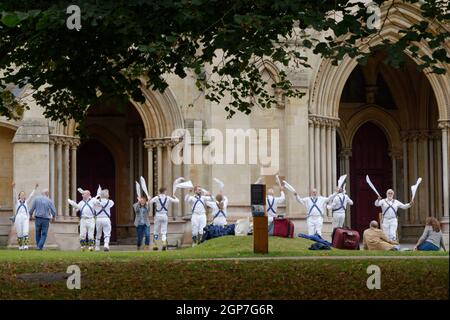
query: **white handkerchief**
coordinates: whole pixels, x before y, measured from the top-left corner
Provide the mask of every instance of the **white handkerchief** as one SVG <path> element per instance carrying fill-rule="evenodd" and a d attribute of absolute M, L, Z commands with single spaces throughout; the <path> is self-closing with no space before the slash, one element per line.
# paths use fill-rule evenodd
<path fill-rule="evenodd" d="M 142 196 L 141 188 L 139 183 L 136 181 L 135 183 L 136 189 L 136 193 L 139 198 L 143 197 Z"/>
<path fill-rule="evenodd" d="M 284 180 L 283 181 L 284 185 L 286 188 L 287 189 L 291 192 L 294 193 L 296 193 L 296 191 L 289 183 Z"/>
<path fill-rule="evenodd" d="M 368 175 L 366 175 L 366 181 L 374 192 L 380 197 L 381 197 L 380 195 L 371 181 Z"/>
<path fill-rule="evenodd" d="M 421 182 L 422 182 L 422 178 L 419 177 L 415 185 L 411 186 L 412 198 L 411 202 L 412 201 L 413 201 L 416 194 L 418 188 Z"/>
<path fill-rule="evenodd" d="M 193 189 L 194 186 L 193 185 L 191 181 L 189 179 L 188 181 L 182 182 L 177 184 L 176 187 L 176 188 L 185 189 Z"/>
<path fill-rule="evenodd" d="M 149 200 L 150 198 L 149 193 L 147 187 L 145 179 L 144 179 L 141 175 L 140 180 L 141 187 L 143 191 L 146 195 Z"/>
<path fill-rule="evenodd" d="M 68 203 L 75 208 L 79 209 L 78 208 L 78 204 L 74 201 L 70 199 L 68 199 Z"/>
<path fill-rule="evenodd" d="M 338 181 L 338 188 L 342 188 L 342 186 L 343 186 L 346 179 L 347 175 L 344 175 L 340 176 L 340 177 Z"/>
<path fill-rule="evenodd" d="M 221 191 L 223 191 L 224 187 L 224 183 L 220 180 L 216 178 L 212 179 L 218 184 L 220 192 Z"/>

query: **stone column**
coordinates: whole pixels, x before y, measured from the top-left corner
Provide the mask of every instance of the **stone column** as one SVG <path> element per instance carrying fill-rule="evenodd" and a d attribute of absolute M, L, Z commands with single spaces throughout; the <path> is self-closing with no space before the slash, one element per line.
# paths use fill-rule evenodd
<path fill-rule="evenodd" d="M 70 163 L 71 167 L 71 196 L 72 200 L 77 201 L 77 149 L 80 143 L 78 139 L 73 139 L 71 145 L 71 159 Z M 71 213 L 72 217 L 76 217 L 76 211 L 72 209 Z"/>
<path fill-rule="evenodd" d="M 326 124 L 322 121 L 321 120 L 320 139 L 320 168 L 321 184 L 321 188 L 318 190 L 319 194 L 325 196 L 327 191 L 327 168 L 326 170 L 327 162 L 327 158 L 326 131 Z"/>
<path fill-rule="evenodd" d="M 162 156 L 163 142 L 161 141 L 159 141 L 157 145 L 157 187 L 158 189 L 162 187 L 163 183 L 163 171 Z"/>
<path fill-rule="evenodd" d="M 142 175 L 143 177 L 143 140 L 141 136 L 139 136 L 138 139 L 138 171 L 139 179 Z"/>
<path fill-rule="evenodd" d="M 154 186 L 153 166 L 153 151 L 155 147 L 154 143 L 148 140 L 146 140 L 144 145 L 147 150 L 147 158 L 148 162 L 147 165 L 148 173 L 147 171 L 148 181 L 147 186 L 150 194 L 153 195 L 155 194 L 153 184 Z"/>
<path fill-rule="evenodd" d="M 331 146 L 332 166 L 332 191 L 334 191 L 334 187 L 337 186 L 337 157 L 336 136 L 336 128 L 339 123 L 338 121 L 335 121 L 332 126 L 331 131 Z"/>
<path fill-rule="evenodd" d="M 308 131 L 309 139 L 308 143 L 309 161 L 309 189 L 313 188 L 315 185 L 314 166 L 315 168 L 314 159 L 314 124 L 312 120 L 308 120 Z"/>
<path fill-rule="evenodd" d="M 136 190 L 135 181 L 137 180 L 135 176 L 134 175 L 134 137 L 130 135 L 129 140 L 129 180 L 130 188 L 129 192 L 130 202 L 133 203 L 135 202 L 135 188 Z M 129 212 L 129 222 L 133 222 L 134 218 L 134 214 L 133 209 L 130 205 Z"/>
<path fill-rule="evenodd" d="M 57 211 L 58 209 L 57 215 L 59 216 L 63 215 L 63 206 L 62 199 L 63 193 L 62 195 L 63 183 L 63 171 L 62 160 L 63 162 L 62 146 L 63 142 L 61 138 L 56 139 L 57 155 L 56 159 L 57 167 L 57 193 L 56 191 L 57 199 Z"/>
<path fill-rule="evenodd" d="M 49 140 L 49 179 L 50 179 L 49 183 L 50 197 L 54 199 L 55 195 L 55 170 L 56 172 L 55 165 L 55 140 L 51 137 Z"/>
<path fill-rule="evenodd" d="M 318 190 L 320 190 L 321 186 L 320 171 L 320 158 L 321 160 L 320 153 L 320 126 L 316 121 L 314 124 L 315 129 L 315 133 L 314 137 L 315 141 L 314 150 L 314 166 L 315 184 L 316 185 L 312 186 Z"/>
<path fill-rule="evenodd" d="M 325 196 L 327 196 L 332 193 L 329 192 L 334 188 L 332 176 L 333 176 L 333 169 L 332 167 L 333 163 L 332 159 L 335 155 L 334 153 L 333 155 L 332 144 L 332 134 L 331 125 L 329 121 L 327 121 L 326 126 L 326 166 L 327 168 L 326 173 L 327 177 L 326 181 L 327 185 L 324 192 L 325 192 Z"/>
<path fill-rule="evenodd" d="M 414 174 L 413 181 L 418 178 L 418 144 L 419 136 L 418 132 L 413 132 L 412 134 L 413 146 L 413 176 Z M 414 216 L 414 220 L 413 218 L 414 223 L 419 223 L 419 211 L 420 201 L 418 197 L 415 201 L 416 202 L 412 209 Z"/>
<path fill-rule="evenodd" d="M 449 165 L 450 167 L 449 158 L 449 143 L 450 120 L 446 120 L 444 121 L 439 121 L 439 127 L 442 132 L 442 169 L 443 199 L 443 205 L 444 209 L 442 219 L 441 217 L 441 222 L 443 225 L 443 229 L 447 245 L 448 245 L 449 227 L 450 198 L 450 188 Z"/>
<path fill-rule="evenodd" d="M 408 198 L 409 194 L 408 189 L 409 191 L 408 167 L 408 135 L 406 132 L 402 133 L 402 148 L 403 156 L 402 154 L 403 162 L 403 190 L 404 194 L 403 195 L 404 201 Z M 404 223 L 409 222 L 411 222 L 411 216 L 412 216 L 409 210 L 403 215 L 403 221 Z"/>
<path fill-rule="evenodd" d="M 63 144 L 64 158 L 63 166 L 64 170 L 63 175 L 63 182 L 64 180 L 63 187 L 63 215 L 66 217 L 70 215 L 69 212 L 69 205 L 66 199 L 69 198 L 70 190 L 70 155 L 69 157 L 70 151 L 70 142 L 66 137 Z"/>

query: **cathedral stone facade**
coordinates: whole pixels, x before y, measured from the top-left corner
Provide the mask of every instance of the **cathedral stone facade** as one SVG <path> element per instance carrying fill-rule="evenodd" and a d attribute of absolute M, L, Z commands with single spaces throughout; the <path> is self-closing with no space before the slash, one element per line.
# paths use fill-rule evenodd
<path fill-rule="evenodd" d="M 340 174 L 348 174 L 347 192 L 356 204 L 347 211 L 347 225 L 360 231 L 366 228 L 371 219 L 378 219 L 379 211 L 373 204 L 376 197 L 365 182 L 365 175 L 369 174 L 381 193 L 392 187 L 400 201 L 409 202 L 411 195 L 410 187 L 420 177 L 424 178 L 412 209 L 399 212 L 399 235 L 402 242 L 416 242 L 429 215 L 441 220 L 448 243 L 449 204 L 450 66 L 444 65 L 447 73 L 443 75 L 416 72 L 416 61 L 405 53 L 408 61 L 403 69 L 394 69 L 384 64 L 382 50 L 374 55 L 366 66 L 359 66 L 353 59 L 345 58 L 337 67 L 305 50 L 312 68 L 286 70 L 294 86 L 306 95 L 301 98 L 284 97 L 280 92 L 273 92 L 279 101 L 270 110 L 254 106 L 250 115 L 238 114 L 229 120 L 223 106 L 209 101 L 196 89 L 193 75 L 183 79 L 167 74 L 169 88 L 163 93 L 144 90 L 146 101 L 143 105 L 131 101 L 124 112 L 117 109 L 113 101 L 90 108 L 86 120 L 88 138 L 82 140 L 75 134 L 76 123 L 70 122 L 65 126 L 44 118 L 42 107 L 35 105 L 25 111 L 20 121 L 10 121 L 0 117 L 0 246 L 15 245 L 15 235 L 9 219 L 13 205 L 11 183 L 15 181 L 17 189 L 29 193 L 37 182 L 41 188 L 48 188 L 58 211 L 56 222 L 51 226 L 50 245 L 62 249 L 78 249 L 78 218 L 67 202 L 67 198 L 78 199 L 77 186 L 95 191 L 98 185 L 109 189 L 116 204 L 112 213 L 112 241 L 118 244 L 133 243 L 134 232 L 132 205 L 136 198 L 133 182 L 143 175 L 148 182 L 150 194 L 155 194 L 159 187 L 166 186 L 171 194 L 173 179 L 182 176 L 214 192 L 218 190 L 212 178 L 223 180 L 229 201 L 228 213 L 231 221 L 250 215 L 250 185 L 263 175 L 268 186 L 275 185 L 273 175 L 278 174 L 296 188 L 299 194 L 306 196 L 311 188 L 317 188 L 320 195 L 332 194 Z M 203 154 L 212 149 L 211 144 L 250 149 L 256 142 L 266 142 L 269 153 L 252 163 L 244 151 L 244 161 L 205 161 L 205 157 L 190 163 L 176 163 L 170 160 L 183 143 L 183 153 Z M 182 202 L 170 208 L 168 244 L 185 245 L 190 243 L 190 209 Z M 389 19 L 381 32 L 382 37 L 395 40 L 399 37 L 399 26 L 403 27 L 422 19 L 417 6 L 403 5 Z M 294 221 L 297 232 L 306 232 L 306 211 L 288 192 L 286 202 L 279 210 Z M 259 69 L 269 83 L 276 78 L 280 67 L 267 60 Z M 247 132 L 253 129 L 257 136 L 243 141 L 226 135 L 227 130 Z M 325 237 L 331 232 L 331 217 L 325 220 Z M 173 134 L 184 130 L 190 133 L 173 140 Z M 426 45 L 418 44 L 420 52 L 430 52 Z M 217 141 L 216 132 L 223 133 L 223 141 Z M 177 191 L 177 197 L 184 197 L 184 191 Z M 16 95 L 27 95 L 26 88 Z M 378 40 L 374 38 L 370 45 L 376 45 Z M 236 159 L 243 155 L 237 151 Z"/>

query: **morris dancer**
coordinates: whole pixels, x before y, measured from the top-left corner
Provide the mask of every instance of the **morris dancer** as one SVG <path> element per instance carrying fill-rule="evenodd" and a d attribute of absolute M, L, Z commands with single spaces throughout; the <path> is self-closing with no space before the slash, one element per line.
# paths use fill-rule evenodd
<path fill-rule="evenodd" d="M 336 187 L 337 196 L 336 196 L 328 207 L 328 208 L 332 210 L 332 229 L 338 228 L 342 228 L 344 224 L 345 220 L 346 209 L 348 205 L 353 205 L 353 201 L 349 197 L 349 196 L 345 194 L 343 188 Z"/>
<path fill-rule="evenodd" d="M 168 245 L 167 240 L 168 216 L 168 205 L 171 203 L 179 203 L 179 200 L 174 194 L 173 197 L 166 195 L 167 188 L 162 186 L 159 190 L 159 195 L 154 197 L 150 200 L 150 204 L 156 205 L 155 210 L 156 211 L 154 221 L 154 235 L 153 250 L 158 250 L 157 242 L 159 238 L 159 235 L 161 235 L 162 246 L 162 250 L 166 250 Z"/>
<path fill-rule="evenodd" d="M 94 234 L 96 224 L 95 220 L 95 216 L 96 212 L 94 207 L 99 204 L 99 200 L 91 197 L 91 192 L 88 190 L 79 190 L 82 195 L 82 200 L 78 204 L 74 201 L 68 198 L 68 202 L 80 213 L 80 241 L 81 251 L 84 251 L 87 246 L 89 251 L 93 251 L 95 243 Z"/>
<path fill-rule="evenodd" d="M 199 186 L 195 186 L 194 191 L 194 195 L 188 194 L 185 197 L 185 201 L 191 205 L 192 214 L 191 218 L 192 236 L 193 242 L 192 246 L 195 246 L 200 243 L 203 235 L 203 230 L 206 226 L 207 221 L 206 216 L 206 202 L 209 198 L 210 194 Z M 192 191 L 190 189 L 190 194 Z"/>
<path fill-rule="evenodd" d="M 326 211 L 326 205 L 332 201 L 337 194 L 338 193 L 333 193 L 330 197 L 317 196 L 317 189 L 312 189 L 310 193 L 310 197 L 301 198 L 296 191 L 294 194 L 296 199 L 299 203 L 304 205 L 307 209 L 307 216 L 308 234 L 313 235 L 317 234 L 320 236 L 322 235 L 322 231 L 324 211 Z"/>
<path fill-rule="evenodd" d="M 95 207 L 96 213 L 96 245 L 95 250 L 100 252 L 100 241 L 103 232 L 104 238 L 104 251 L 109 251 L 109 245 L 111 233 L 111 219 L 110 221 L 111 214 L 110 210 L 114 205 L 114 201 L 109 199 L 109 189 L 105 189 L 100 192 L 100 199 L 98 203 Z"/>
<path fill-rule="evenodd" d="M 379 196 L 375 202 L 375 206 L 382 208 L 382 229 L 384 233 L 385 233 L 389 240 L 393 241 L 397 241 L 397 233 L 398 221 L 397 217 L 398 209 L 407 209 L 411 207 L 414 202 L 413 199 L 410 203 L 404 204 L 394 198 L 394 191 L 390 188 L 386 193 L 386 199 L 383 199 Z"/>
<path fill-rule="evenodd" d="M 12 219 L 16 230 L 19 247 L 19 250 L 28 250 L 29 236 L 29 221 L 30 217 L 29 212 L 29 208 L 30 200 L 34 195 L 38 186 L 36 183 L 34 190 L 30 194 L 28 198 L 23 190 L 17 195 L 15 187 L 15 183 L 12 184 L 13 190 L 14 199 L 16 199 L 15 214 Z"/>
<path fill-rule="evenodd" d="M 227 212 L 228 198 L 221 193 L 217 194 L 215 199 L 211 196 L 209 200 L 205 203 L 208 207 L 212 208 L 213 212 L 213 225 L 223 227 L 228 224 L 227 223 Z"/>

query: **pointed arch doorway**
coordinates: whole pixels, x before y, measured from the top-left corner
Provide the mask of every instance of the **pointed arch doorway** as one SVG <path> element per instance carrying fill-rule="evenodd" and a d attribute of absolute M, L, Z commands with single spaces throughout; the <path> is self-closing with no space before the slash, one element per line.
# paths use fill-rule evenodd
<path fill-rule="evenodd" d="M 369 175 L 371 180 L 378 190 L 381 195 L 392 185 L 392 163 L 389 156 L 389 145 L 385 134 L 378 126 L 371 122 L 366 122 L 357 131 L 353 139 L 352 146 L 352 155 L 350 159 L 350 168 L 351 176 L 350 180 L 352 193 L 352 197 L 354 204 L 351 208 L 351 222 L 352 228 L 358 230 L 361 234 L 368 227 L 371 220 L 378 220 L 379 216 L 379 208 L 374 206 L 374 202 L 377 198 L 376 194 L 372 191 L 366 182 L 365 176 Z"/>

